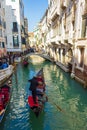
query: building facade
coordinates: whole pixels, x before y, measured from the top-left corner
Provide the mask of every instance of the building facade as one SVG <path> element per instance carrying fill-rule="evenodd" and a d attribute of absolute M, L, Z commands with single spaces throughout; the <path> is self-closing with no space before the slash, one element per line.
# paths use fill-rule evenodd
<path fill-rule="evenodd" d="M 46 43 L 48 42 L 46 42 L 47 40 L 47 38 L 46 38 L 48 33 L 47 20 L 47 16 L 48 10 L 46 10 L 40 22 L 40 33 L 41 37 L 40 42 L 41 40 L 41 46 L 42 50 L 44 50 L 45 52 L 47 45 Z"/>
<path fill-rule="evenodd" d="M 65 72 L 69 72 L 71 73 L 71 77 L 76 79 L 78 80 L 86 86 L 87 86 L 87 59 L 86 61 L 87 53 L 87 0 L 48 0 L 48 10 L 44 18 L 46 17 L 47 20 L 45 21 L 46 23 L 43 24 L 43 20 L 39 23 L 44 26 L 42 27 L 43 29 L 45 24 L 46 24 L 47 28 L 45 34 L 46 32 L 46 38 L 45 36 L 46 42 L 46 51 L 49 56 L 54 60 L 56 64 L 62 68 Z M 44 38 L 44 35 L 43 36 Z"/>
<path fill-rule="evenodd" d="M 6 55 L 7 54 L 6 45 L 6 38 L 5 33 L 6 27 L 5 14 L 5 1 L 3 0 L 4 1 L 0 0 L 0 57 L 2 57 Z"/>
<path fill-rule="evenodd" d="M 24 45 L 27 43 L 25 43 L 24 28 L 24 6 L 22 0 L 12 0 L 8 1 L 10 0 L 5 0 L 5 11 L 6 27 L 7 43 L 7 51 L 10 53 L 19 53 L 23 51 L 24 51 L 25 47 L 24 49 Z"/>
<path fill-rule="evenodd" d="M 37 28 L 36 26 L 33 32 L 34 34 L 34 46 L 36 46 L 36 48 L 40 49 L 42 43 L 42 39 L 41 28 L 41 23 L 38 23 Z"/>
<path fill-rule="evenodd" d="M 34 33 L 33 32 L 29 32 L 28 35 L 29 46 L 32 47 L 33 47 L 35 43 L 34 42 Z"/>

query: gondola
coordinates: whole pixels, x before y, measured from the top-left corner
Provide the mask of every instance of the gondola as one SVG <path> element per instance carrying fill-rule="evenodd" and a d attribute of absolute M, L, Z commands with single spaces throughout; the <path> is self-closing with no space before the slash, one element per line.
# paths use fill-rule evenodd
<path fill-rule="evenodd" d="M 23 66 L 26 67 L 27 67 L 29 63 L 27 62 L 29 61 L 23 61 Z"/>
<path fill-rule="evenodd" d="M 23 66 L 26 67 L 28 66 L 29 62 L 28 63 L 28 58 L 24 58 L 22 62 Z"/>
<path fill-rule="evenodd" d="M 30 110 L 31 108 L 34 113 L 35 113 L 36 117 L 38 117 L 43 109 L 44 107 L 45 102 L 49 101 L 48 100 L 48 98 L 45 93 L 46 89 L 45 88 L 45 86 L 43 92 L 39 91 L 38 87 L 37 90 L 36 94 L 37 93 L 36 99 L 36 103 L 34 103 L 33 96 L 31 95 L 28 96 L 28 104 L 30 108 Z M 43 83 L 46 87 L 45 83 L 44 78 L 43 68 L 33 77 L 36 77 L 37 80 L 37 77 L 40 77 L 38 76 L 42 77 L 43 81 Z M 38 80 L 38 82 L 39 82 L 39 81 Z"/>
<path fill-rule="evenodd" d="M 11 77 L 7 82 L 0 87 L 0 123 L 1 123 L 6 111 L 9 101 L 10 101 L 12 88 L 11 85 L 12 87 L 11 79 Z"/>

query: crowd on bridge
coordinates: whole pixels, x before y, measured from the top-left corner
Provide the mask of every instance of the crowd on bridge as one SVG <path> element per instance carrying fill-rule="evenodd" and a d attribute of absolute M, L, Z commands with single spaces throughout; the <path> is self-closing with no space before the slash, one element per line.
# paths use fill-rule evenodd
<path fill-rule="evenodd" d="M 18 53 L 14 52 L 15 53 L 11 52 L 10 53 L 8 52 L 6 53 L 8 54 L 2 57 L 0 57 L 0 69 L 3 69 L 7 67 L 12 64 L 14 64 L 16 58 L 17 59 L 20 57 L 22 57 L 30 53 L 40 52 L 42 50 L 37 49 L 34 45 L 33 47 L 30 47 L 26 50 L 22 52 L 16 52 Z"/>
<path fill-rule="evenodd" d="M 7 55 L 2 57 L 0 57 L 0 69 L 4 69 L 5 67 L 4 68 L 5 65 L 3 64 L 7 64 L 7 66 L 14 63 L 15 59 L 16 58 L 24 56 L 32 52 L 34 53 L 36 51 L 35 48 L 30 48 L 24 51 L 25 52 L 13 53 L 7 53 Z M 2 65 L 3 65 L 3 66 L 2 67 Z"/>

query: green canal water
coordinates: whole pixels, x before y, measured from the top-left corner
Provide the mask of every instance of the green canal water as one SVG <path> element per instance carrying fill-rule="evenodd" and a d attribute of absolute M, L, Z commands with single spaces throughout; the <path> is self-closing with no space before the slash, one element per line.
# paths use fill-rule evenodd
<path fill-rule="evenodd" d="M 17 71 L 16 75 L 13 75 L 12 86 L 13 90 L 12 92 L 12 96 L 3 120 L 1 124 L 0 125 L 0 130 L 87 130 L 87 90 L 82 87 L 82 85 L 73 79 L 71 79 L 69 74 L 64 72 L 57 66 L 47 61 L 42 62 L 44 63 L 32 64 L 30 63 L 28 67 L 24 68 L 21 64 L 17 65 Z M 29 85 L 28 79 L 32 78 L 41 67 L 45 68 L 44 69 L 44 71 L 46 86 L 46 93 L 48 96 L 48 103 L 47 101 L 42 112 L 38 118 L 36 118 L 34 114 L 30 109 L 27 103 L 27 101 Z"/>

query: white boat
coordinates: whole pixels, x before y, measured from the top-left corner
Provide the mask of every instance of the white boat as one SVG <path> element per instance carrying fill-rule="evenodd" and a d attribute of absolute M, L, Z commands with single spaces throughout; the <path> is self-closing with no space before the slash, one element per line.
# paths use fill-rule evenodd
<path fill-rule="evenodd" d="M 5 69 L 0 70 L 0 85 L 7 80 L 8 80 L 13 73 L 13 67 L 14 69 L 13 65 L 9 65 L 9 67 Z"/>

